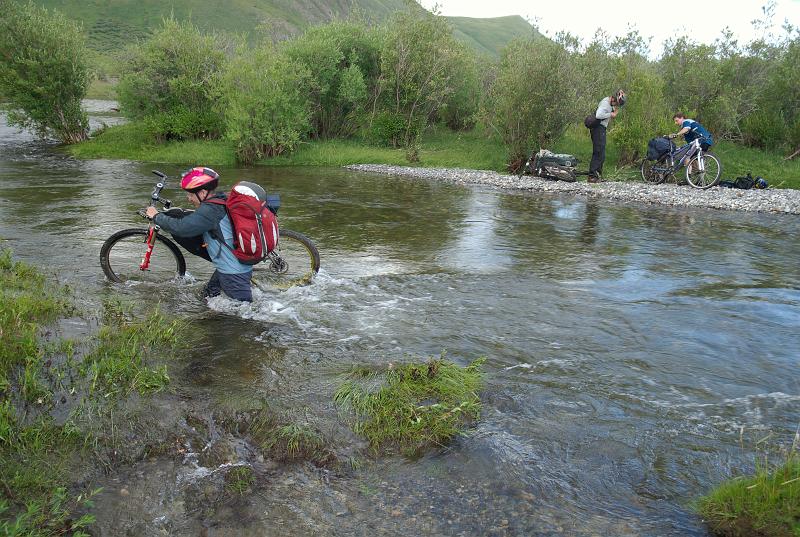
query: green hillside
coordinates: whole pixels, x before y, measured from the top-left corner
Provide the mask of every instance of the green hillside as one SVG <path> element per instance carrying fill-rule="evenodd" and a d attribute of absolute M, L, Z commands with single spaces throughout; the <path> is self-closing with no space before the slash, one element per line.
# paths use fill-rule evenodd
<path fill-rule="evenodd" d="M 408 3 L 404 0 L 227 0 L 223 2 L 205 0 L 35 0 L 38 5 L 57 9 L 69 17 L 81 21 L 89 37 L 89 46 L 93 49 L 105 53 L 121 49 L 127 43 L 147 36 L 150 30 L 160 25 L 162 18 L 172 15 L 179 20 L 189 20 L 202 29 L 254 35 L 264 33 L 280 39 L 297 34 L 309 26 L 348 16 L 354 11 L 358 11 L 369 20 L 380 23 L 395 11 L 405 9 Z M 454 27 L 455 36 L 484 54 L 497 58 L 501 49 L 511 38 L 529 35 L 534 30 L 522 17 L 512 16 L 492 19 L 475 19 L 460 17 L 448 17 Z"/>
<path fill-rule="evenodd" d="M 543 37 L 536 29 L 520 16 L 508 16 L 504 17 L 482 19 L 462 17 L 447 17 L 454 29 L 455 37 L 471 46 L 478 52 L 494 57 L 499 56 L 499 52 L 511 40 L 518 37 L 526 37 L 531 35 Z"/>

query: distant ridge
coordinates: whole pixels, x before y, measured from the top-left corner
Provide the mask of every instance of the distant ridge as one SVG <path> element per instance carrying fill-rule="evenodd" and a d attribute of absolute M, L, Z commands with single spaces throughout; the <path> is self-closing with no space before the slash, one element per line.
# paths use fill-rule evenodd
<path fill-rule="evenodd" d="M 497 57 L 502 49 L 512 40 L 519 37 L 545 37 L 519 15 L 509 16 L 483 19 L 462 17 L 446 17 L 454 28 L 454 34 L 456 38 L 470 45 L 477 51 L 492 57 Z"/>
<path fill-rule="evenodd" d="M 307 27 L 339 18 L 346 18 L 356 10 L 372 22 L 381 22 L 397 11 L 407 8 L 406 0 L 227 0 L 223 2 L 216 0 L 114 0 L 105 1 L 68 0 L 35 0 L 36 4 L 52 9 L 57 9 L 67 16 L 81 22 L 89 37 L 89 47 L 104 53 L 122 49 L 127 43 L 147 36 L 152 29 L 159 26 L 163 18 L 172 15 L 179 20 L 190 20 L 200 28 L 236 33 L 267 33 L 279 40 L 300 33 Z M 497 58 L 501 49 L 513 38 L 539 33 L 520 16 L 510 16 L 490 19 L 479 19 L 460 17 L 447 17 L 453 26 L 455 36 L 482 54 Z"/>

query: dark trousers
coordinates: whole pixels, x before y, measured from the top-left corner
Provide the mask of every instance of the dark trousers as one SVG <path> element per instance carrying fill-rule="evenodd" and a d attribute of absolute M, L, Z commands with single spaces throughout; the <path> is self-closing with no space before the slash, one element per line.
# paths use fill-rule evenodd
<path fill-rule="evenodd" d="M 210 297 L 218 296 L 222 292 L 233 299 L 248 302 L 252 302 L 252 295 L 251 282 L 252 272 L 237 274 L 225 274 L 215 270 L 205 287 L 203 296 Z"/>
<path fill-rule="evenodd" d="M 599 125 L 597 127 L 590 129 L 590 131 L 593 149 L 589 170 L 589 175 L 596 177 L 602 174 L 603 165 L 605 158 L 606 136 L 606 127 Z"/>

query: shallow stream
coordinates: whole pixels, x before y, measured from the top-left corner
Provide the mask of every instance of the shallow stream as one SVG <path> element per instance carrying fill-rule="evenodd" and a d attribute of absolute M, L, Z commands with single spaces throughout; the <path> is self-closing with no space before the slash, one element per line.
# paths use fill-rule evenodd
<path fill-rule="evenodd" d="M 322 270 L 313 285 L 282 292 L 258 292 L 252 306 L 218 298 L 207 305 L 199 295 L 208 268 L 193 262 L 189 268 L 197 283 L 177 283 L 161 288 L 111 285 L 104 280 L 98 257 L 101 244 L 114 231 L 143 224 L 134 211 L 145 204 L 154 181 L 153 168 L 175 176 L 177 166 L 106 160 L 78 161 L 10 127 L 0 117 L 0 235 L 18 258 L 59 273 L 87 305 L 118 296 L 137 303 L 160 303 L 172 315 L 191 319 L 196 329 L 194 352 L 171 370 L 175 391 L 157 398 L 148 408 L 166 423 L 202 415 L 213 439 L 217 411 L 247 409 L 257 400 L 317 424 L 340 451 L 361 459 L 351 471 L 331 472 L 305 464 L 282 465 L 260 459 L 238 444 L 223 458 L 153 456 L 135 464 L 118 466 L 94 484 L 105 487 L 96 500 L 97 535 L 611 535 L 700 536 L 708 533 L 690 503 L 720 481 L 754 468 L 754 439 L 772 433 L 774 441 L 790 441 L 800 423 L 800 218 L 787 216 L 658 207 L 463 186 L 321 168 L 217 168 L 226 184 L 245 178 L 281 194 L 280 224 L 312 236 L 321 250 Z M 486 356 L 482 419 L 469 435 L 419 459 L 369 458 L 338 418 L 331 396 L 352 364 L 380 364 L 443 354 L 461 364 Z M 213 478 L 223 461 L 254 466 L 260 478 L 236 501 L 215 502 Z M 174 189 L 166 195 L 184 202 Z"/>

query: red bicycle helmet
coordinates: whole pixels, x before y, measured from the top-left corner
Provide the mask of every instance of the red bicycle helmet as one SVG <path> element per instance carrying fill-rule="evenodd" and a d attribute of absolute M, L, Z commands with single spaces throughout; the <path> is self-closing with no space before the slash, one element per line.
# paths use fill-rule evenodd
<path fill-rule="evenodd" d="M 218 185 L 220 175 L 210 168 L 204 167 L 196 167 L 182 173 L 181 188 L 189 192 L 194 193 L 203 190 L 215 190 Z"/>

